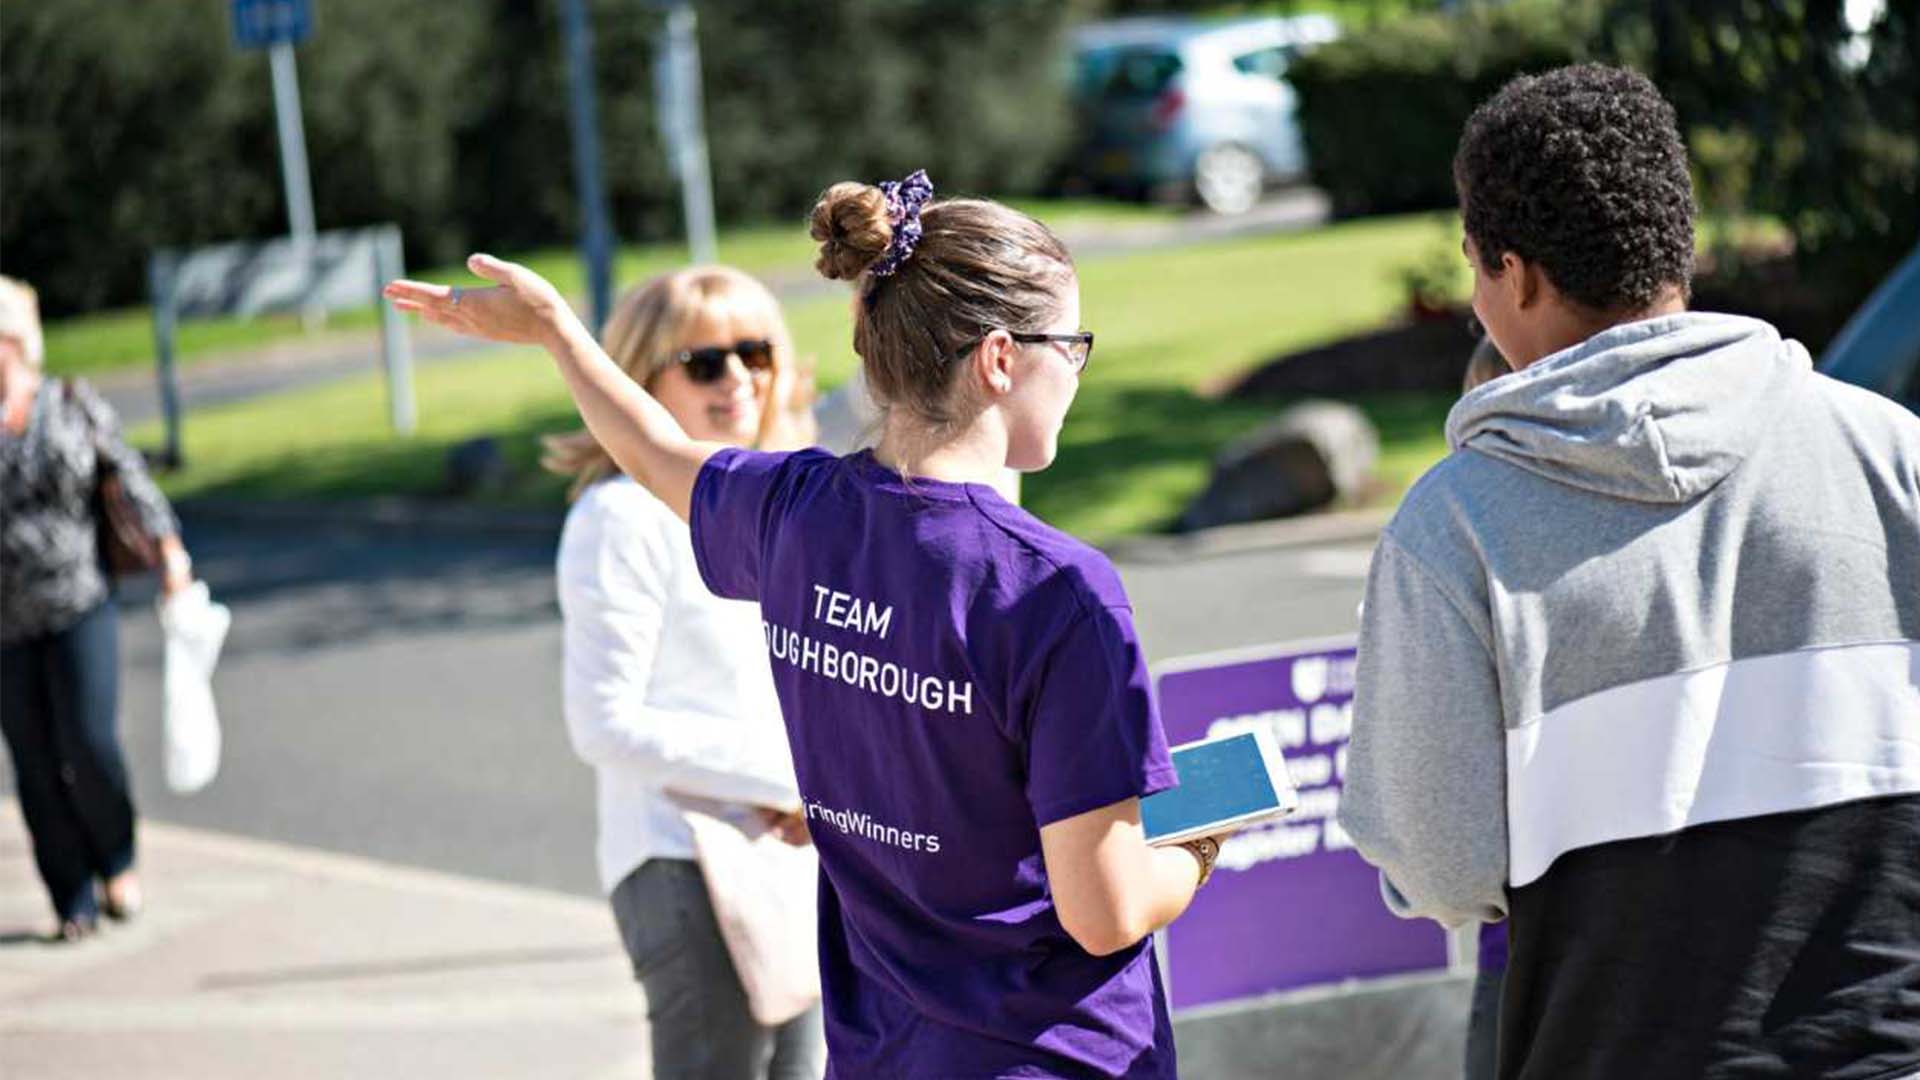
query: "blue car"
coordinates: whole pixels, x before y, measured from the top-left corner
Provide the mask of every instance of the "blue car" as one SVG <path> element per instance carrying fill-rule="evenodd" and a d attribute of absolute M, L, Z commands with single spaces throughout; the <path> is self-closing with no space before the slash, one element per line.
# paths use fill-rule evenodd
<path fill-rule="evenodd" d="M 1074 33 L 1075 96 L 1082 127 L 1082 149 L 1075 159 L 1084 179 L 1101 188 L 1135 194 L 1178 193 L 1224 215 L 1252 208 L 1268 184 L 1305 177 L 1306 162 L 1297 121 L 1295 93 L 1284 77 L 1298 52 L 1338 37 L 1338 23 L 1324 15 L 1217 20 L 1154 18 L 1116 20 L 1083 26 Z"/>
<path fill-rule="evenodd" d="M 1878 392 L 1920 414 L 1920 248 L 1916 249 L 1888 276 L 1835 337 L 1819 362 L 1821 371 L 1833 377 Z"/>

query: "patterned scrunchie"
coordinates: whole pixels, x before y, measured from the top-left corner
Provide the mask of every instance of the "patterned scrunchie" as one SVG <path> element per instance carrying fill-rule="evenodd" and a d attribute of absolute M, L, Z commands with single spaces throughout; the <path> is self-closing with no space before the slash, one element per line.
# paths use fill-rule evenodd
<path fill-rule="evenodd" d="M 933 196 L 934 188 L 925 171 L 916 170 L 901 181 L 884 181 L 877 185 L 885 198 L 889 221 L 893 229 L 892 238 L 887 250 L 868 270 L 872 277 L 890 277 L 913 254 L 922 236 L 921 210 Z"/>

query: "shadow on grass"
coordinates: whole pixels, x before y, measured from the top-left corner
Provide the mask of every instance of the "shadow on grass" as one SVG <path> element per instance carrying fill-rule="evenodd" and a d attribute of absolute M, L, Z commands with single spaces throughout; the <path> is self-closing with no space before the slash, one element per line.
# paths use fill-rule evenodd
<path fill-rule="evenodd" d="M 1059 455 L 1052 468 L 1028 478 L 1025 503 L 1039 516 L 1068 531 L 1099 543 L 1145 528 L 1163 532 L 1207 482 L 1214 457 L 1231 441 L 1303 398 L 1290 396 L 1226 401 L 1203 398 L 1188 390 L 1151 387 L 1101 386 L 1096 382 L 1085 385 L 1063 432 Z M 1405 393 L 1350 397 L 1376 425 L 1381 437 L 1380 501 L 1396 502 L 1409 482 L 1445 452 L 1442 424 L 1454 397 L 1449 394 Z"/>
<path fill-rule="evenodd" d="M 349 499 L 394 496 L 413 498 L 447 497 L 447 457 L 452 448 L 474 435 L 454 437 L 379 438 L 321 450 L 293 450 L 261 459 L 258 463 L 202 483 L 186 474 L 186 497 L 240 500 Z M 482 434 L 496 439 L 510 470 L 500 487 L 459 501 L 483 505 L 562 508 L 567 480 L 539 468 L 539 436 L 578 430 L 580 420 L 570 407 L 532 408 Z M 186 452 L 190 469 L 195 454 L 190 436 Z"/>
<path fill-rule="evenodd" d="M 1365 412 L 1380 435 L 1381 455 L 1375 470 L 1376 488 L 1368 501 L 1377 505 L 1396 504 L 1415 480 L 1448 453 L 1444 431 L 1445 418 L 1458 396 L 1450 392 L 1442 393 L 1423 392 L 1382 394 L 1356 397 L 1352 401 Z"/>
<path fill-rule="evenodd" d="M 1141 386 L 1102 386 L 1097 380 L 1085 383 L 1062 431 L 1058 456 L 1051 468 L 1026 478 L 1025 505 L 1042 519 L 1097 543 L 1142 528 L 1160 529 L 1176 515 L 1184 502 L 1204 485 L 1212 457 L 1222 445 L 1275 411 L 1269 403 L 1209 401 L 1185 389 Z"/>
<path fill-rule="evenodd" d="M 506 483 L 480 498 L 454 499 L 444 495 L 446 453 L 466 436 L 367 439 L 345 446 L 298 450 L 257 457 L 244 468 L 180 485 L 182 518 L 197 568 L 222 600 L 246 607 L 281 596 L 298 596 L 298 605 L 271 607 L 228 640 L 228 654 L 302 652 L 343 642 L 427 633 L 480 632 L 548 622 L 557 617 L 551 576 L 567 480 L 540 470 L 538 435 L 572 430 L 579 423 L 570 408 L 529 407 L 492 428 L 511 470 Z M 429 509 L 420 525 L 393 526 L 289 505 L 377 497 L 416 500 Z M 520 513 L 510 529 L 489 527 L 484 516 L 431 514 L 435 504 L 453 508 L 494 507 L 551 514 L 552 530 L 528 526 Z M 233 515 L 210 502 L 280 504 L 285 516 Z"/>

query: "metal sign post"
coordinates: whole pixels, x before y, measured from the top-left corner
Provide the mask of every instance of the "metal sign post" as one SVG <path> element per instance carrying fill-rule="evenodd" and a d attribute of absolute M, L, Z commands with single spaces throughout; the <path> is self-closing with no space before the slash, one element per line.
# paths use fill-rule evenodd
<path fill-rule="evenodd" d="M 697 264 L 717 261 L 717 244 L 707 146 L 704 129 L 700 63 L 696 33 L 696 15 L 688 0 L 670 0 L 660 53 L 656 63 L 656 92 L 668 153 L 681 187 L 690 255 Z"/>
<path fill-rule="evenodd" d="M 591 302 L 591 330 L 598 335 L 611 307 L 612 230 L 601 171 L 592 60 L 592 35 L 583 0 L 564 0 L 562 11 L 570 93 L 570 119 L 576 176 L 576 188 L 582 215 L 582 256 L 586 266 Z"/>
<path fill-rule="evenodd" d="M 308 0 L 233 0 L 232 23 L 235 42 L 239 48 L 264 48 L 268 52 L 289 229 L 297 257 L 310 257 L 316 229 L 311 183 L 305 145 L 294 48 L 311 33 L 311 15 Z M 310 327 L 323 315 L 318 305 L 303 305 L 302 314 Z"/>
<path fill-rule="evenodd" d="M 373 301 L 380 311 L 382 334 L 382 354 L 387 376 L 391 425 L 395 433 L 411 436 L 417 425 L 417 408 L 415 404 L 410 337 L 406 323 L 382 291 L 385 283 L 405 276 L 402 242 L 399 227 L 391 226 L 378 230 L 373 240 L 372 258 L 374 273 L 372 288 Z"/>
<path fill-rule="evenodd" d="M 175 280 L 175 261 L 154 256 L 148 262 L 148 276 L 164 433 L 163 464 L 170 469 L 179 469 L 184 463 L 182 450 L 180 397 L 174 354 L 176 323 Z"/>
<path fill-rule="evenodd" d="M 181 458 L 180 409 L 175 368 L 175 333 L 181 319 L 226 316 L 244 317 L 309 308 L 331 311 L 363 307 L 371 299 L 381 310 L 383 362 L 387 373 L 390 414 L 394 431 L 405 436 L 415 430 L 416 410 L 412 381 L 412 358 L 407 325 L 380 292 L 385 282 L 404 275 L 401 234 L 398 226 L 390 225 L 318 233 L 303 247 L 291 239 L 217 245 L 188 251 L 156 250 L 148 264 L 168 461 L 177 466 Z"/>
<path fill-rule="evenodd" d="M 274 44 L 268 49 L 289 221 L 290 236 L 303 248 L 311 248 L 315 227 L 311 182 L 308 167 L 293 45 L 283 41 Z"/>

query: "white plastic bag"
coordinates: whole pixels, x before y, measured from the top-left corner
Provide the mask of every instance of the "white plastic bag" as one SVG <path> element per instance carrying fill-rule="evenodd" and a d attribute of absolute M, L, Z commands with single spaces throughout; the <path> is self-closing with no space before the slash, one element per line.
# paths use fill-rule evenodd
<path fill-rule="evenodd" d="M 197 581 L 156 603 L 164 637 L 164 775 L 169 789 L 181 795 L 196 792 L 211 782 L 218 770 L 221 751 L 221 733 L 210 681 L 232 620 L 228 607 L 211 602 L 206 583 Z"/>

